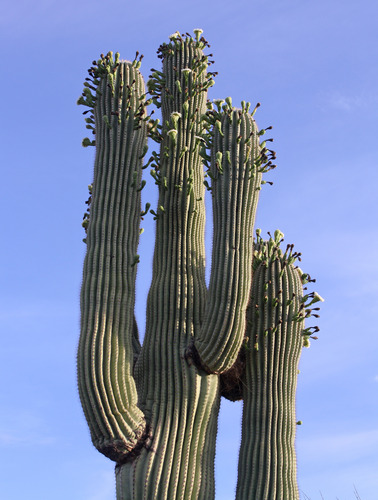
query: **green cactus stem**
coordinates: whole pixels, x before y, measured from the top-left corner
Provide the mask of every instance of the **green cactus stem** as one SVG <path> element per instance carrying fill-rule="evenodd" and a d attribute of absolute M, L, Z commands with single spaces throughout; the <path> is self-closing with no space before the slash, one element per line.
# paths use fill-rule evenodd
<path fill-rule="evenodd" d="M 253 247 L 253 231 L 263 172 L 270 168 L 267 164 L 268 159 L 265 149 L 260 147 L 258 130 L 254 120 L 245 108 L 241 110 L 233 108 L 231 98 L 226 98 L 226 103 L 221 111 L 209 110 L 207 114 L 207 123 L 209 132 L 205 137 L 211 155 L 208 167 L 212 183 L 213 217 L 214 224 L 213 237 L 212 270 L 203 326 L 195 337 L 192 349 L 195 349 L 204 369 L 210 373 L 221 373 L 229 369 L 234 365 L 244 338 L 245 326 L 245 317 L 252 277 L 250 270 L 252 265 Z"/>
<path fill-rule="evenodd" d="M 122 460 L 137 444 L 145 434 L 146 426 L 143 413 L 137 406 L 137 394 L 132 372 L 134 360 L 140 349 L 134 315 L 134 307 L 136 268 L 134 264 L 139 239 L 140 205 L 140 196 L 134 182 L 136 176 L 140 185 L 142 162 L 140 157 L 147 141 L 147 127 L 143 119 L 145 113 L 143 103 L 145 91 L 143 79 L 133 63 L 115 62 L 110 52 L 95 63 L 89 71 L 94 93 L 89 93 L 87 86 L 79 103 L 88 106 L 95 124 L 96 144 L 96 153 L 93 184 L 90 188 L 90 208 L 85 219 L 87 234 L 87 252 L 85 260 L 81 296 L 81 333 L 78 351 L 78 378 L 80 397 L 89 426 L 93 442 L 97 449 L 113 460 Z"/>
<path fill-rule="evenodd" d="M 307 298 L 303 293 L 303 286 L 308 280 L 299 268 L 295 267 L 294 262 L 301 255 L 292 252 L 292 245 L 288 246 L 285 253 L 281 250 L 280 245 L 283 234 L 276 230 L 274 237 L 265 242 L 258 234 L 254 260 L 254 273 L 250 301 L 247 312 L 247 325 L 246 336 L 248 340 L 245 351 L 245 374 L 242 387 L 243 397 L 242 441 L 239 458 L 238 482 L 236 500 L 254 499 L 265 500 L 292 500 L 299 499 L 296 475 L 296 456 L 294 442 L 297 424 L 295 414 L 295 398 L 299 360 L 302 348 L 306 343 L 307 334 L 304 328 L 304 319 L 312 313 L 305 303 Z"/>

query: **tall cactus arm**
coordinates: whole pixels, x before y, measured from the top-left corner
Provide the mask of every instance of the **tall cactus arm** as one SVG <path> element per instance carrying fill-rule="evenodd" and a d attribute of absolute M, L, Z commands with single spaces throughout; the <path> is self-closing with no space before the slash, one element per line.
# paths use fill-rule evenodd
<path fill-rule="evenodd" d="M 307 345 L 310 329 L 304 329 L 304 318 L 312 314 L 307 303 L 311 295 L 303 295 L 303 284 L 308 281 L 308 277 L 293 265 L 298 254 L 292 252 L 292 245 L 288 246 L 284 254 L 279 246 L 283 234 L 276 230 L 274 239 L 263 241 L 258 235 L 254 263 L 255 269 L 247 318 L 246 370 L 243 386 L 243 401 L 242 440 L 239 458 L 237 493 L 236 500 L 294 500 L 299 498 L 296 477 L 296 457 L 294 443 L 296 430 L 295 407 L 295 397 L 299 359 L 303 345 Z"/>
<path fill-rule="evenodd" d="M 141 407 L 149 423 L 150 433 L 150 447 L 143 449 L 133 462 L 121 465 L 116 471 L 118 500 L 181 499 L 211 500 L 214 496 L 214 462 L 219 394 L 219 383 L 217 375 L 209 375 L 193 365 L 189 365 L 183 355 L 186 346 L 201 324 L 206 299 L 204 239 L 205 210 L 204 203 L 203 167 L 199 151 L 202 127 L 201 116 L 205 112 L 207 88 L 211 83 L 211 75 L 207 74 L 208 58 L 204 53 L 205 40 L 175 33 L 168 44 L 163 44 L 158 51 L 163 63 L 162 71 L 153 70 L 148 86 L 153 99 L 162 111 L 162 125 L 152 129 L 156 140 L 160 142 L 160 152 L 153 154 L 152 174 L 159 189 L 158 207 L 152 212 L 156 220 L 156 237 L 154 253 L 152 282 L 147 301 L 146 333 L 142 349 L 135 368 L 135 375 Z"/>
<path fill-rule="evenodd" d="M 143 80 L 137 68 L 138 62 L 120 62 L 118 52 L 115 57 L 110 53 L 96 62 L 89 71 L 90 77 L 86 81 L 84 91 L 78 103 L 87 105 L 91 114 L 86 120 L 88 128 L 96 134 L 96 154 L 90 207 L 87 219 L 87 251 L 85 259 L 81 295 L 81 332 L 77 356 L 79 393 L 94 445 L 101 452 L 116 462 L 122 461 L 141 439 L 145 431 L 145 421 L 143 413 L 137 406 L 137 393 L 132 373 L 135 355 L 140 348 L 134 315 L 135 285 L 140 215 L 140 194 L 142 163 L 142 156 L 146 146 L 147 129 L 144 110 L 145 90 Z M 91 140 L 85 139 L 82 145 L 92 145 Z"/>
<path fill-rule="evenodd" d="M 274 156 L 268 150 L 260 145 L 259 132 L 248 106 L 243 103 L 242 109 L 236 109 L 232 107 L 230 98 L 226 98 L 226 103 L 221 111 L 212 110 L 207 113 L 208 126 L 210 131 L 206 138 L 211 152 L 211 161 L 208 173 L 212 180 L 213 216 L 214 227 L 211 275 L 205 316 L 201 330 L 194 340 L 194 345 L 203 366 L 209 373 L 221 373 L 231 368 L 234 364 L 243 341 L 245 330 L 245 315 L 251 283 L 251 272 L 253 249 L 253 230 L 262 179 L 262 172 L 271 167 L 268 156 Z"/>

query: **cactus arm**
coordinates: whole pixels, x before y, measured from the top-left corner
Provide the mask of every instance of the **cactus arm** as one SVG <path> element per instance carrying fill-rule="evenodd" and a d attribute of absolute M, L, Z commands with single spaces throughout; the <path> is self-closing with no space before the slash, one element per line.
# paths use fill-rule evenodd
<path fill-rule="evenodd" d="M 97 449 L 113 460 L 120 461 L 135 447 L 145 431 L 144 413 L 137 407 L 137 395 L 132 373 L 135 352 L 139 348 L 134 314 L 136 257 L 139 234 L 140 206 L 140 193 L 137 189 L 140 183 L 142 165 L 140 157 L 146 142 L 146 125 L 138 114 L 142 97 L 145 92 L 142 77 L 133 64 L 125 62 L 114 62 L 110 52 L 107 57 L 102 57 L 90 71 L 94 81 L 95 94 L 84 93 L 85 102 L 93 112 L 96 136 L 96 153 L 89 223 L 87 230 L 87 253 L 85 258 L 81 296 L 81 332 L 77 356 L 79 392 L 93 442 Z"/>
<path fill-rule="evenodd" d="M 300 272 L 293 266 L 296 255 L 292 253 L 292 246 L 283 254 L 279 246 L 282 233 L 278 232 L 267 243 L 258 238 L 250 303 L 247 312 L 248 327 L 246 333 L 248 340 L 246 352 L 246 368 L 243 386 L 243 399 L 242 442 L 239 457 L 238 479 L 236 500 L 256 498 L 263 500 L 299 499 L 296 477 L 296 457 L 294 443 L 296 430 L 295 407 L 295 397 L 299 359 L 304 342 L 304 318 L 303 285 Z"/>
<path fill-rule="evenodd" d="M 264 149 L 260 146 L 258 130 L 255 121 L 244 105 L 241 110 L 233 108 L 229 97 L 221 112 L 212 111 L 208 113 L 209 127 L 213 126 L 208 141 L 211 152 L 210 175 L 212 179 L 212 189 L 214 230 L 211 275 L 205 318 L 201 329 L 194 341 L 194 345 L 203 366 L 210 373 L 221 373 L 229 369 L 234 365 L 244 337 L 245 329 L 245 315 L 251 283 L 251 270 L 253 251 L 253 230 L 263 171 L 268 158 Z"/>
<path fill-rule="evenodd" d="M 141 407 L 149 423 L 150 441 L 132 463 L 128 462 L 117 467 L 117 500 L 142 499 L 193 499 L 209 500 L 214 497 L 214 462 L 216 435 L 216 422 L 219 405 L 219 382 L 217 376 L 208 374 L 187 363 L 183 353 L 191 338 L 200 327 L 204 312 L 206 293 L 204 266 L 205 253 L 204 242 L 205 209 L 204 204 L 203 165 L 198 151 L 202 126 L 201 115 L 205 112 L 206 92 L 209 80 L 206 70 L 208 64 L 203 52 L 204 42 L 175 33 L 169 43 L 161 46 L 158 54 L 163 60 L 163 72 L 154 71 L 148 86 L 153 100 L 162 109 L 162 126 L 156 129 L 156 138 L 160 143 L 160 151 L 154 157 L 152 174 L 159 189 L 158 207 L 153 213 L 156 219 L 156 234 L 152 281 L 147 302 L 146 332 L 141 353 L 135 367 L 135 375 Z"/>

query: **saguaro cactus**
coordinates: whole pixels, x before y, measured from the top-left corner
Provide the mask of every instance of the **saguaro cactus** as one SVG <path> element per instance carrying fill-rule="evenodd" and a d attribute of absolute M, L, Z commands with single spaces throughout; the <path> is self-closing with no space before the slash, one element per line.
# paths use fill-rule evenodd
<path fill-rule="evenodd" d="M 258 130 L 247 102 L 236 110 L 229 99 L 209 103 L 206 90 L 213 85 L 215 73 L 208 72 L 209 56 L 203 53 L 208 45 L 200 30 L 195 30 L 195 36 L 175 34 L 157 52 L 163 63 L 162 71 L 153 70 L 146 89 L 140 71 L 141 57 L 131 62 L 121 61 L 118 54 L 109 53 L 93 63 L 78 103 L 88 106 L 87 128 L 95 134 L 95 141 L 85 138 L 82 145 L 96 145 L 94 177 L 84 221 L 87 247 L 81 297 L 81 332 L 78 351 L 78 378 L 80 395 L 93 443 L 98 450 L 116 462 L 117 499 L 210 499 L 214 497 L 214 465 L 217 419 L 221 393 L 228 397 L 244 384 L 249 389 L 241 391 L 245 401 L 241 462 L 259 470 L 254 476 L 245 465 L 239 467 L 240 482 L 248 482 L 246 489 L 238 486 L 238 498 L 296 498 L 294 488 L 288 489 L 282 475 L 261 473 L 266 455 L 282 469 L 280 460 L 270 451 L 271 438 L 266 433 L 273 426 L 260 422 L 267 417 L 266 399 L 278 398 L 273 420 L 277 431 L 287 431 L 289 438 L 280 440 L 295 484 L 295 456 L 293 452 L 295 385 L 294 381 L 301 344 L 311 334 L 301 324 L 300 277 L 290 263 L 283 268 L 287 254 L 282 257 L 278 250 L 278 242 L 265 244 L 258 238 L 254 256 L 253 229 L 263 173 L 272 168 L 274 155 L 260 139 L 266 130 Z M 141 220 L 149 211 L 157 222 L 152 281 L 147 303 L 147 321 L 144 342 L 140 345 L 134 313 L 136 271 L 139 260 L 137 252 Z M 205 187 L 211 191 L 213 203 L 213 247 L 210 286 L 206 290 L 204 233 L 205 217 Z M 160 191 L 157 209 L 141 208 L 142 170 L 148 166 Z M 282 416 L 278 384 L 290 384 L 290 410 Z M 147 136 L 161 145 L 144 166 L 143 159 L 147 151 Z M 292 337 L 285 351 L 282 340 L 266 340 L 265 329 L 279 329 L 274 338 Z M 162 122 L 152 119 L 146 110 L 151 102 L 162 111 Z M 276 307 L 277 286 L 285 287 L 283 306 Z M 245 313 L 252 310 L 255 299 L 264 320 L 256 320 L 256 314 Z M 268 278 L 262 269 L 276 266 L 278 261 L 282 270 L 268 270 Z M 256 354 L 264 351 L 269 362 L 262 363 Z M 262 494 L 261 481 L 272 482 Z M 291 419 L 287 429 L 282 426 L 282 418 Z M 254 377 L 256 362 L 261 373 Z M 281 313 L 282 325 L 275 325 Z M 260 455 L 253 449 L 267 450 Z M 293 290 L 296 299 L 288 297 Z M 286 312 L 289 299 L 293 303 Z"/>

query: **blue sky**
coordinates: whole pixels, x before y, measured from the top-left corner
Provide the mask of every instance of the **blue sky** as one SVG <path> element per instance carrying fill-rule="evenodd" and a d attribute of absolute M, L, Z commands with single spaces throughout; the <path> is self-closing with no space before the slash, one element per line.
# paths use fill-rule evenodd
<path fill-rule="evenodd" d="M 156 49 L 172 32 L 203 28 L 215 58 L 216 83 L 209 96 L 213 98 L 232 96 L 235 105 L 244 100 L 263 103 L 255 116 L 260 127 L 273 126 L 278 168 L 268 175 L 275 185 L 262 189 L 256 224 L 265 232 L 280 228 L 303 256 L 301 268 L 317 279 L 316 290 L 327 300 L 322 306 L 319 339 L 302 355 L 297 398 L 297 417 L 304 422 L 297 432 L 298 478 L 302 499 L 353 500 L 354 484 L 363 500 L 377 500 L 378 483 L 378 349 L 377 345 L 378 281 L 377 253 L 378 113 L 378 45 L 377 34 L 378 4 L 369 0 L 302 0 L 240 1 L 206 0 L 151 2 L 46 0 L 5 2 L 0 21 L 2 76 L 0 83 L 2 98 L 0 207 L 2 216 L 0 323 L 1 334 L 0 367 L 0 493 L 3 500 L 114 500 L 113 464 L 93 449 L 77 395 L 75 358 L 79 332 L 79 293 L 85 248 L 81 223 L 93 170 L 94 152 L 80 147 L 86 132 L 81 107 L 75 106 L 89 65 L 102 52 L 119 50 L 123 58 L 132 60 L 137 49 L 145 55 L 141 71 L 147 79 L 150 68 L 159 66 Z M 222 403 L 216 466 L 217 488 L 216 500 L 228 500 L 234 497 L 241 414 L 241 404 Z M 141 333 L 144 329 L 144 302 L 148 287 L 153 241 L 153 220 L 148 217 L 141 240 L 142 263 L 138 275 L 137 317 Z M 151 180 L 144 192 L 146 199 L 155 199 Z M 211 243 L 210 217 L 206 240 Z"/>

